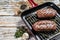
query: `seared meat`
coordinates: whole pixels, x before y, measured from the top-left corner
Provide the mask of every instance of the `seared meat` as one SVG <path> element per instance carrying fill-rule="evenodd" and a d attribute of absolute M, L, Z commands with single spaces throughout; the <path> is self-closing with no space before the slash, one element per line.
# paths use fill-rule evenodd
<path fill-rule="evenodd" d="M 43 21 L 39 21 L 33 24 L 32 26 L 35 31 L 47 31 L 56 30 L 57 26 L 57 25 L 54 21 L 46 20 L 41 20 Z"/>
<path fill-rule="evenodd" d="M 51 17 L 49 18 L 56 16 L 57 12 L 57 11 L 51 8 L 44 8 L 42 9 L 37 11 L 37 14 L 38 18 L 44 18 Z"/>

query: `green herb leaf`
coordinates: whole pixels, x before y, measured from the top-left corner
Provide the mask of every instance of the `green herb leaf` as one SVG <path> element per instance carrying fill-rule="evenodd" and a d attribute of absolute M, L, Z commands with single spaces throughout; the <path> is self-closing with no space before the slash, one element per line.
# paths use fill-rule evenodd
<path fill-rule="evenodd" d="M 26 32 L 25 29 L 21 28 L 20 28 L 16 31 L 15 36 L 17 38 L 18 38 L 22 36 L 24 32 L 25 33 Z"/>

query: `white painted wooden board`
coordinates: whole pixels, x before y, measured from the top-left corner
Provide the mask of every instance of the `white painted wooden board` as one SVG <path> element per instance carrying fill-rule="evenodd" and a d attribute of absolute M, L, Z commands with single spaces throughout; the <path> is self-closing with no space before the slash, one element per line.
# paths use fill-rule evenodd
<path fill-rule="evenodd" d="M 19 26 L 24 25 L 25 26 L 24 22 L 22 21 L 21 17 L 15 16 L 0 16 L 0 26 Z"/>
<path fill-rule="evenodd" d="M 13 15 L 11 16 L 19 14 L 16 12 L 21 11 L 20 9 L 20 5 L 23 4 L 23 3 L 19 4 L 19 2 L 24 2 L 25 3 L 27 0 L 0 0 L 0 15 Z M 27 7 L 27 9 L 28 9 L 28 8 Z M 15 12 L 15 10 L 16 10 L 16 11 Z"/>
<path fill-rule="evenodd" d="M 0 27 L 0 40 L 18 40 L 18 38 L 15 38 L 14 35 L 17 29 L 18 28 L 12 28 L 14 27 L 9 28 L 11 27 L 4 28 L 6 27 Z"/>

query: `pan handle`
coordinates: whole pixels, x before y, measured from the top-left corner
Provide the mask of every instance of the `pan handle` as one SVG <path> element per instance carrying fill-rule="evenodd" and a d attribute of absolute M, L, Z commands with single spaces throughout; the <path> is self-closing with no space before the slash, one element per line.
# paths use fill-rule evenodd
<path fill-rule="evenodd" d="M 31 7 L 35 7 L 39 5 L 35 3 L 34 0 L 28 0 L 28 2 L 33 6 Z"/>

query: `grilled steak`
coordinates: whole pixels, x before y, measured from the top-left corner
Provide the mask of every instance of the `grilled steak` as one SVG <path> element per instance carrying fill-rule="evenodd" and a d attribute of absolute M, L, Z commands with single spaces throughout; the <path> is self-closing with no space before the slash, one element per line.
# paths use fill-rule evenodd
<path fill-rule="evenodd" d="M 55 16 L 56 16 L 57 13 L 58 12 L 51 8 L 44 8 L 39 10 L 38 9 L 37 14 L 38 18 L 47 18 L 47 17 L 51 18 Z"/>
<path fill-rule="evenodd" d="M 47 31 L 56 30 L 57 26 L 57 25 L 54 21 L 46 20 L 41 20 L 43 21 L 39 21 L 33 24 L 32 26 L 35 31 Z"/>

